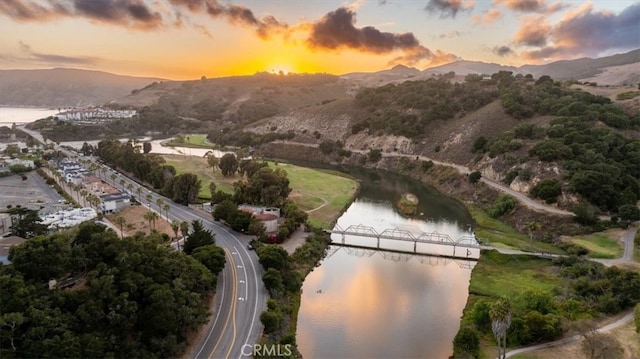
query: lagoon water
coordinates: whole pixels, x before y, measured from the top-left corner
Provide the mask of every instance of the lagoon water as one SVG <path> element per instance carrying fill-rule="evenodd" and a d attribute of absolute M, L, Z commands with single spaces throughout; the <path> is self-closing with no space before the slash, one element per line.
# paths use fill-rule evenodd
<path fill-rule="evenodd" d="M 48 117 L 59 113 L 58 109 L 42 108 L 37 108 L 23 107 L 19 108 L 13 107 L 0 107 L 0 126 L 10 126 L 14 123 L 19 124 L 23 124 L 33 122 L 39 119 Z"/>
<path fill-rule="evenodd" d="M 327 257 L 305 278 L 297 327 L 297 340 L 299 349 L 305 358 L 446 358 L 452 354 L 452 341 L 459 327 L 460 318 L 467 299 L 470 274 L 475 262 L 462 259 L 453 259 L 335 246 L 331 246 Z M 358 197 L 338 221 L 341 227 L 362 224 L 373 227 L 378 231 L 388 228 L 398 227 L 406 230 L 445 233 L 454 238 L 467 233 L 471 218 L 462 205 L 413 180 L 387 172 L 352 170 L 350 174 L 361 180 L 361 190 Z M 422 216 L 407 218 L 400 215 L 394 208 L 394 204 L 406 191 L 417 195 L 420 201 L 418 211 Z"/>

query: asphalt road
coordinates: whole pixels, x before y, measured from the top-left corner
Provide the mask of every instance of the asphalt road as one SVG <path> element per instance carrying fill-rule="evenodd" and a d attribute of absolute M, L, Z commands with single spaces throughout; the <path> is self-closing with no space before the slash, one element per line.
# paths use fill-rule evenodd
<path fill-rule="evenodd" d="M 250 238 L 233 232 L 214 221 L 210 215 L 173 202 L 167 198 L 146 190 L 142 195 L 144 205 L 167 217 L 170 221 L 174 220 L 191 222 L 195 220 L 201 220 L 204 226 L 215 234 L 216 244 L 225 250 L 227 263 L 219 277 L 216 298 L 210 310 L 212 314 L 199 343 L 195 344 L 189 358 L 239 358 L 243 356 L 243 346 L 256 344 L 262 330 L 262 325 L 259 318 L 266 305 L 267 293 L 261 279 L 263 270 L 254 251 L 248 250 L 247 246 Z M 137 183 L 119 173 L 115 183 L 119 189 L 124 190 L 130 182 L 135 187 Z M 171 207 L 167 214 L 159 209 L 156 202 L 159 198 Z M 110 183 L 110 171 L 103 175 L 96 173 Z M 152 194 L 152 199 L 147 202 L 145 198 L 147 194 Z M 120 184 L 120 178 L 126 180 L 123 188 Z M 244 353 L 250 353 L 249 347 L 244 347 Z"/>
<path fill-rule="evenodd" d="M 257 343 L 262 331 L 262 325 L 259 317 L 266 306 L 267 292 L 261 279 L 263 270 L 254 251 L 247 248 L 250 238 L 233 232 L 212 220 L 210 215 L 176 203 L 156 193 L 145 190 L 140 198 L 146 198 L 147 193 L 153 196 L 149 202 L 143 200 L 145 206 L 154 210 L 171 220 L 186 221 L 201 220 L 204 226 L 215 234 L 216 244 L 225 250 L 227 262 L 223 271 L 219 274 L 217 292 L 210 311 L 212 315 L 206 325 L 198 343 L 194 343 L 189 358 L 240 358 L 251 352 L 250 346 Z M 124 191 L 129 183 L 136 187 L 138 183 L 119 173 L 115 185 Z M 156 203 L 158 198 L 171 207 L 168 213 L 159 209 Z M 112 172 L 107 171 L 103 174 L 96 171 L 96 175 L 106 182 L 111 184 L 110 176 Z M 42 136 L 37 132 L 22 128 L 23 130 L 44 143 Z M 71 158 L 76 155 L 63 149 Z M 120 185 L 120 178 L 125 180 L 124 186 Z"/>

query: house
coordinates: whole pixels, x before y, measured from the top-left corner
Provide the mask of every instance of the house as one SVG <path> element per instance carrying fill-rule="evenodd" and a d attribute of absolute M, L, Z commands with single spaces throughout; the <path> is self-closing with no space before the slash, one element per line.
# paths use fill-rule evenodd
<path fill-rule="evenodd" d="M 278 229 L 278 217 L 273 214 L 265 213 L 261 213 L 259 214 L 253 214 L 254 218 L 255 218 L 261 222 L 262 222 L 265 228 L 265 232 L 268 233 L 273 233 L 277 231 Z"/>
<path fill-rule="evenodd" d="M 278 228 L 278 220 L 280 217 L 280 208 L 269 207 L 255 206 L 243 204 L 238 207 L 239 210 L 252 214 L 254 218 L 255 218 L 262 222 L 264 226 L 267 233 L 272 233 L 277 232 Z"/>
<path fill-rule="evenodd" d="M 107 213 L 111 213 L 116 211 L 124 207 L 131 205 L 131 197 L 128 193 L 119 192 L 117 193 L 100 196 L 101 201 L 100 208 L 101 211 Z"/>

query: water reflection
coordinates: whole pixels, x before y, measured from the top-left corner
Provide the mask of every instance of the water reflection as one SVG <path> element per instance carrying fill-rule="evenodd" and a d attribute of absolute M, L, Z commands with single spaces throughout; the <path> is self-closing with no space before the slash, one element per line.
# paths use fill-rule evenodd
<path fill-rule="evenodd" d="M 459 327 L 459 322 L 467 297 L 470 274 L 475 262 L 380 251 L 331 246 L 330 252 L 320 265 L 305 279 L 297 329 L 298 348 L 306 358 L 447 358 L 452 352 L 452 341 Z M 446 234 L 455 239 L 467 234 L 472 219 L 462 204 L 444 196 L 421 183 L 392 173 L 343 168 L 347 172 L 361 181 L 360 194 L 336 223 L 343 228 L 360 224 L 372 227 L 379 233 L 386 229 L 399 228 L 413 233 L 436 232 Z M 408 218 L 397 213 L 393 205 L 407 192 L 417 195 L 419 201 L 417 218 Z M 398 250 L 413 250 L 413 243 L 381 240 L 381 246 Z M 347 236 L 347 241 L 363 241 L 359 245 L 374 244 L 376 239 Z M 449 252 L 453 249 L 448 246 L 438 246 Z M 334 235 L 333 240 L 341 241 L 340 235 Z"/>
<path fill-rule="evenodd" d="M 305 280 L 301 311 L 298 320 L 297 340 L 303 357 L 310 358 L 446 358 L 452 353 L 451 341 L 458 329 L 459 319 L 466 301 L 470 269 L 476 262 L 410 255 L 390 254 L 384 252 L 332 246 L 329 254 L 320 267 L 315 269 Z"/>

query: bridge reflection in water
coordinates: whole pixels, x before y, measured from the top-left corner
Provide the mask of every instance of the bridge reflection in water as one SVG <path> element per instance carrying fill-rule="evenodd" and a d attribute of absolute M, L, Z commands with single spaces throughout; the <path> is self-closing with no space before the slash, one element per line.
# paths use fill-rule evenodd
<path fill-rule="evenodd" d="M 336 225 L 333 230 L 327 231 L 331 236 L 332 244 L 342 246 L 370 249 L 384 250 L 389 252 L 419 254 L 434 256 L 439 256 L 477 260 L 479 258 L 481 246 L 472 232 L 462 235 L 458 238 L 453 238 L 447 234 L 435 232 L 423 232 L 417 233 L 397 228 L 391 228 L 380 231 L 372 227 L 361 225 L 351 225 L 345 228 Z"/>
<path fill-rule="evenodd" d="M 477 259 L 475 258 L 458 258 L 443 256 L 436 256 L 424 254 L 407 253 L 382 249 L 371 249 L 345 245 L 331 245 L 328 250 L 325 260 L 331 257 L 337 252 L 341 250 L 349 255 L 364 258 L 368 258 L 376 255 L 386 260 L 389 260 L 395 262 L 408 262 L 414 260 L 422 264 L 433 266 L 446 266 L 452 262 L 458 265 L 458 267 L 466 269 L 473 269 Z"/>

